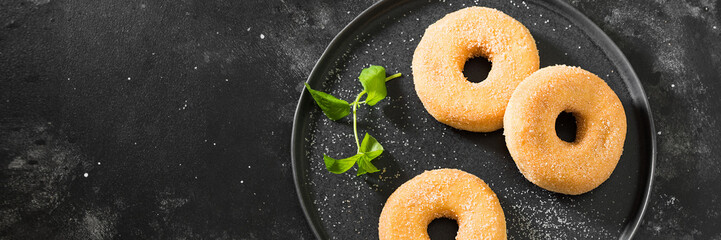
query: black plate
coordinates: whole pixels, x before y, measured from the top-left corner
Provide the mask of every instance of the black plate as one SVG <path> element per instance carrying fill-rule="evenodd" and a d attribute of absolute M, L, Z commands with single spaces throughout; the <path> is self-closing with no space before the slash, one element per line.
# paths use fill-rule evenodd
<path fill-rule="evenodd" d="M 426 170 L 441 168 L 457 168 L 476 175 L 488 183 L 498 196 L 506 217 L 508 234 L 511 239 L 573 239 L 628 239 L 634 234 L 644 213 L 650 192 L 655 159 L 655 135 L 649 107 L 641 84 L 623 54 L 600 29 L 578 11 L 560 1 L 380 1 L 362 13 L 336 36 L 317 63 L 308 79 L 310 86 L 350 101 L 362 88 L 356 78 L 362 68 L 372 64 L 385 66 L 389 74 L 400 72 L 405 76 L 388 83 L 388 97 L 374 107 L 363 106 L 359 110 L 359 132 L 369 131 L 387 150 L 374 163 L 383 172 L 356 177 L 354 169 L 339 176 L 326 171 L 321 157 L 324 153 L 337 158 L 350 156 L 356 152 L 350 117 L 336 122 L 327 120 L 307 92 L 302 92 L 295 117 L 291 147 L 294 178 L 301 204 L 308 220 L 317 237 L 321 239 L 377 239 L 378 217 L 388 196 L 401 184 Z M 457 130 L 435 121 L 424 109 L 414 90 L 410 66 L 413 52 L 426 27 L 450 12 L 473 5 L 496 8 L 522 22 L 533 34 L 539 48 L 542 66 L 563 64 L 579 66 L 601 76 L 617 94 L 623 103 L 628 119 L 628 130 L 624 152 L 615 171 L 605 183 L 591 192 L 578 196 L 569 196 L 546 191 L 530 183 L 520 174 L 506 149 L 502 131 L 490 133 L 475 133 Z M 440 221 L 431 224 L 432 232 L 453 231 L 452 221 Z"/>

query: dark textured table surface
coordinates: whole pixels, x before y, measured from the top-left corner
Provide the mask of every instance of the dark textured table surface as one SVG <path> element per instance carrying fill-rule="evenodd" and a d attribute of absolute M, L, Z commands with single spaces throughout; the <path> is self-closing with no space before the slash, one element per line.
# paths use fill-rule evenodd
<path fill-rule="evenodd" d="M 373 1 L 227 1 L 129 1 L 11 0 L 0 3 L 0 239 L 313 239 L 298 202 L 291 175 L 290 134 L 294 111 L 304 81 L 331 38 Z M 653 110 L 658 137 L 658 164 L 650 205 L 636 238 L 643 239 L 721 239 L 721 137 L 721 93 L 721 3 L 714 0 L 686 1 L 573 1 L 569 2 L 602 28 L 626 54 L 641 80 Z"/>

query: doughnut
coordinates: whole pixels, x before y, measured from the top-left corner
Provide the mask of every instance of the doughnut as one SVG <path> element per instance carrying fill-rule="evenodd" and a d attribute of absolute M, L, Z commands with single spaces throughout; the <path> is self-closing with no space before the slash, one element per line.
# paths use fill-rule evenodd
<path fill-rule="evenodd" d="M 425 172 L 404 183 L 389 197 L 384 206 L 379 219 L 379 240 L 398 239 L 430 239 L 427 230 L 428 223 L 437 218 L 449 218 L 457 220 L 459 227 L 456 239 L 506 239 L 506 226 L 504 214 L 498 199 L 493 191 L 478 177 L 460 170 L 452 169 L 440 169 Z"/>
<path fill-rule="evenodd" d="M 511 17 L 498 10 L 482 7 L 469 7 L 449 14 L 428 27 L 413 55 L 412 68 L 416 92 L 426 110 L 438 121 L 458 129 L 476 132 L 491 132 L 501 128 L 507 103 L 516 87 L 521 81 L 539 68 L 539 55 L 534 39 L 527 28 Z M 469 82 L 463 74 L 464 65 L 467 59 L 483 56 L 493 63 L 487 78 L 483 81 L 478 83 Z"/>
<path fill-rule="evenodd" d="M 591 191 L 607 180 L 617 165 L 623 150 L 627 125 L 623 106 L 616 94 L 604 81 L 592 73 L 577 67 L 558 65 L 541 69 L 526 78 L 516 89 L 509 101 L 504 118 L 504 134 L 507 147 L 518 168 L 525 178 L 540 187 L 550 191 L 572 195 L 582 194 Z M 558 116 L 562 112 L 572 113 L 576 120 L 577 128 L 575 142 L 562 141 L 556 134 L 555 123 Z"/>

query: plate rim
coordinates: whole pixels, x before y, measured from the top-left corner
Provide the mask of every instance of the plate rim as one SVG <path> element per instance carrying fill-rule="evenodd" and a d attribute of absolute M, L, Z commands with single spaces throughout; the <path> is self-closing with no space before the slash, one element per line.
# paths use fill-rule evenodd
<path fill-rule="evenodd" d="M 649 131 L 644 134 L 642 130 L 639 136 L 647 136 L 651 144 L 650 148 L 645 152 L 650 158 L 649 175 L 645 184 L 645 190 L 640 205 L 640 210 L 620 234 L 619 239 L 632 239 L 638 229 L 647 210 L 652 193 L 657 153 L 657 143 L 653 118 L 651 108 L 641 82 L 627 58 L 616 44 L 605 32 L 586 16 L 568 3 L 560 0 L 540 0 L 563 10 L 574 20 L 579 20 L 575 24 L 588 28 L 582 30 L 591 37 L 592 41 L 601 48 L 604 53 L 620 56 L 616 62 L 620 70 L 626 70 L 625 75 L 631 78 L 625 81 L 627 88 L 634 88 L 638 94 L 629 94 L 634 105 L 639 104 L 639 113 L 646 122 Z M 374 19 L 376 15 L 381 15 L 391 10 L 396 6 L 404 4 L 410 0 L 397 1 L 393 0 L 382 0 L 371 5 L 352 20 L 335 36 L 324 50 L 305 82 L 311 85 L 311 79 L 316 79 L 321 73 L 319 69 L 321 65 L 325 65 L 332 49 L 339 47 L 344 39 L 355 29 Z M 310 99 L 303 88 L 294 114 L 291 135 L 291 145 L 290 150 L 293 179 L 296 193 L 307 223 L 317 239 L 325 239 L 308 209 L 309 202 L 305 200 L 304 188 L 301 184 L 301 170 L 298 165 L 298 160 L 296 156 L 300 142 L 298 140 L 302 126 L 300 126 L 300 112 Z"/>

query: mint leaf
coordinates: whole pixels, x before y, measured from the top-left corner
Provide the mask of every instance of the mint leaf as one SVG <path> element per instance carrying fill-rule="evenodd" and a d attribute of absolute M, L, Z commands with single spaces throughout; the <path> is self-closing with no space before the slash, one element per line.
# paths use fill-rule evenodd
<path fill-rule="evenodd" d="M 373 137 L 369 134 L 366 133 L 361 144 L 358 154 L 344 159 L 335 159 L 324 154 L 323 158 L 327 170 L 333 173 L 338 174 L 344 173 L 357 163 L 358 165 L 357 177 L 358 176 L 368 173 L 372 173 L 380 171 L 370 162 L 374 159 L 381 155 L 384 150 L 380 143 Z"/>
<path fill-rule="evenodd" d="M 385 68 L 380 66 L 372 65 L 370 67 L 363 69 L 359 77 L 361 83 L 368 95 L 365 100 L 368 105 L 372 106 L 387 96 L 387 91 L 385 83 L 386 75 Z"/>
<path fill-rule="evenodd" d="M 328 118 L 334 121 L 342 118 L 346 116 L 350 113 L 350 106 L 348 102 L 344 100 L 339 99 L 329 94 L 319 91 L 311 89 L 309 85 L 306 83 L 304 84 L 317 104 Z"/>
<path fill-rule="evenodd" d="M 381 144 L 373 137 L 369 134 L 367 132 L 362 141 L 359 151 L 362 156 L 357 162 L 358 166 L 358 170 L 357 174 L 358 176 L 362 175 L 366 173 L 372 173 L 380 171 L 370 162 L 382 154 L 384 150 Z"/>
<path fill-rule="evenodd" d="M 378 155 L 383 152 L 384 149 L 380 143 L 373 137 L 370 134 L 366 133 L 363 139 L 360 147 L 359 152 L 364 153 L 370 153 L 379 152 Z M 378 156 L 376 155 L 377 156 L 370 158 L 372 159 Z"/>
<path fill-rule="evenodd" d="M 357 161 L 358 165 L 357 177 L 358 176 L 368 173 L 372 173 L 380 171 L 371 163 L 372 158 L 371 160 L 366 154 L 363 154 L 363 157 L 362 157 Z"/>
<path fill-rule="evenodd" d="M 343 159 L 335 159 L 328 156 L 324 154 L 323 158 L 326 166 L 326 169 L 331 172 L 336 174 L 340 174 L 345 172 L 351 168 L 357 161 L 357 160 L 363 156 L 362 154 L 357 154 L 351 157 Z"/>

